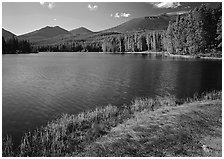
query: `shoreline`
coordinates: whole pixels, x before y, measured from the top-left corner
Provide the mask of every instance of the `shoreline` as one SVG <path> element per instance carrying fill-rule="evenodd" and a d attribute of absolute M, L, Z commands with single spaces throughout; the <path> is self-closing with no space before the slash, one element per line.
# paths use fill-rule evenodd
<path fill-rule="evenodd" d="M 137 98 L 129 105 L 124 105 L 120 107 L 109 105 L 75 115 L 64 114 L 62 117 L 50 122 L 45 126 L 32 132 L 27 132 L 21 140 L 21 144 L 17 149 L 13 150 L 12 145 L 12 138 L 3 139 L 3 152 L 2 156 L 27 156 L 31 157 L 46 156 L 69 156 L 96 157 L 117 156 L 141 157 L 148 156 L 177 156 L 220 156 L 220 141 L 220 125 L 222 122 L 220 116 L 222 108 L 222 91 L 213 91 L 213 92 L 195 96 L 192 99 L 188 98 L 183 101 L 177 100 L 174 96 L 158 97 L 154 99 L 150 98 Z M 212 151 L 208 152 L 203 149 L 207 147 L 213 147 Z M 212 132 L 216 134 L 213 138 L 208 135 Z M 213 141 L 219 145 L 214 148 Z M 215 122 L 218 129 L 214 129 L 214 124 Z M 189 147 L 189 149 L 182 150 L 181 148 Z M 144 148 L 145 144 L 150 147 Z M 154 150 L 154 146 L 158 147 Z M 168 150 L 163 146 L 167 146 Z"/>
<path fill-rule="evenodd" d="M 208 57 L 204 56 L 206 57 L 195 55 L 183 55 L 171 54 L 167 52 L 162 52 L 145 51 L 141 52 L 68 52 L 71 53 L 81 53 L 79 54 L 91 53 L 108 54 L 123 54 L 121 55 L 130 54 L 146 56 L 152 56 L 169 57 L 178 58 L 191 59 L 195 59 L 212 60 L 222 60 L 222 58 L 218 57 L 212 57 L 206 56 Z M 44 52 L 35 52 L 31 53 L 19 53 L 22 54 L 33 54 L 46 53 Z M 49 53 L 65 53 L 63 52 L 46 52 Z M 7 54 L 1 54 L 4 55 L 9 55 Z M 17 54 L 15 55 L 20 55 L 18 54 Z M 13 53 L 12 55 L 14 55 Z"/>
<path fill-rule="evenodd" d="M 218 57 L 206 57 L 194 55 L 185 55 L 171 54 L 167 52 L 154 52 L 144 51 L 142 52 L 122 52 L 124 53 L 118 52 L 115 53 L 111 52 L 100 52 L 98 53 L 113 54 L 134 54 L 139 55 L 137 54 L 142 55 L 152 55 L 156 56 L 169 57 L 179 58 L 192 59 L 198 59 L 213 60 L 222 60 L 222 58 Z"/>

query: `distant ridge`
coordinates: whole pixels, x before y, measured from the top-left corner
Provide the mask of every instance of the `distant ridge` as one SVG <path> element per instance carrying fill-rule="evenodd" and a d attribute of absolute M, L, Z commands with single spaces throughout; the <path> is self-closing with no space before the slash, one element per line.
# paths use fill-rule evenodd
<path fill-rule="evenodd" d="M 6 30 L 3 28 L 2 29 L 2 37 L 4 37 L 4 39 L 7 39 L 12 38 L 17 36 L 11 32 Z"/>
<path fill-rule="evenodd" d="M 92 31 L 84 27 L 79 27 L 81 28 L 74 29 L 70 31 L 71 34 L 75 36 L 80 35 L 84 35 L 94 33 Z"/>
<path fill-rule="evenodd" d="M 70 35 L 72 34 L 68 31 L 58 26 L 53 27 L 47 26 L 45 27 L 40 29 L 26 34 L 20 35 L 19 38 L 24 39 L 28 39 L 32 41 L 35 40 L 43 40 L 43 39 L 55 37 L 61 35 L 59 36 Z"/>

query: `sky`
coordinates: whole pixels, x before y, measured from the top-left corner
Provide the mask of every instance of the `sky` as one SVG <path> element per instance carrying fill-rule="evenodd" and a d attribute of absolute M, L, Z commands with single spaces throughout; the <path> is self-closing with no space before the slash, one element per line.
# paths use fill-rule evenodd
<path fill-rule="evenodd" d="M 161 13 L 179 13 L 188 11 L 196 6 L 198 6 L 204 2 L 192 3 L 194 2 L 2 2 L 2 27 L 7 30 L 15 34 L 15 35 L 19 35 L 34 31 L 47 26 L 59 26 L 67 30 L 75 29 L 81 27 L 85 27 L 93 31 L 98 31 L 110 28 L 118 25 L 134 18 L 135 18 L 153 15 L 157 15 Z"/>

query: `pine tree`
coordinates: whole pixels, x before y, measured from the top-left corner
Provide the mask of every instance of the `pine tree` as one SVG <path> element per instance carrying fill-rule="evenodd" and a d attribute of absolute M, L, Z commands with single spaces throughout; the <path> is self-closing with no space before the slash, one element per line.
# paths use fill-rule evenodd
<path fill-rule="evenodd" d="M 170 21 L 166 32 L 166 48 L 169 53 L 174 54 L 175 54 L 174 41 L 173 29 L 173 25 Z"/>
<path fill-rule="evenodd" d="M 2 54 L 6 54 L 7 52 L 6 47 L 7 49 L 6 43 L 4 37 L 2 37 Z"/>

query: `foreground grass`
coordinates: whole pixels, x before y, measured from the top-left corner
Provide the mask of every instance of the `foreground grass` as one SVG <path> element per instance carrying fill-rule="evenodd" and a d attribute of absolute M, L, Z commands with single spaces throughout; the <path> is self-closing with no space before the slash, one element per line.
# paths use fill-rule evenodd
<path fill-rule="evenodd" d="M 213 92 L 205 94 L 200 97 L 196 96 L 194 98 L 183 101 L 177 101 L 173 96 L 165 97 L 158 97 L 154 99 L 146 98 L 140 98 L 133 101 L 131 105 L 125 105 L 118 107 L 110 105 L 102 108 L 96 108 L 95 110 L 81 113 L 76 116 L 72 115 L 64 115 L 58 120 L 50 122 L 44 127 L 31 133 L 31 132 L 26 133 L 23 138 L 20 145 L 16 150 L 12 151 L 12 141 L 8 136 L 3 143 L 3 156 L 219 156 L 221 150 L 219 151 L 220 145 L 217 149 L 213 147 L 211 152 L 211 147 L 208 143 L 212 138 L 219 144 L 218 140 L 221 136 L 221 100 L 221 92 Z"/>

